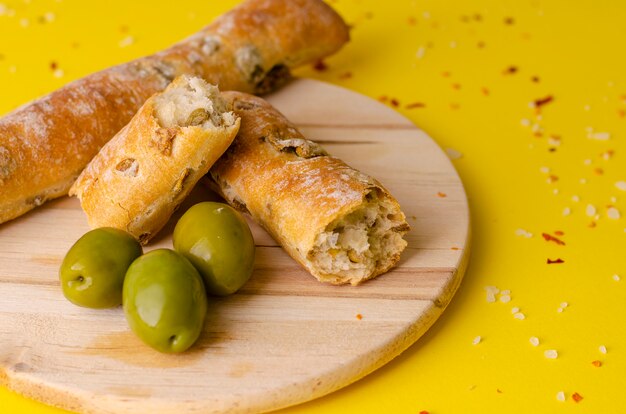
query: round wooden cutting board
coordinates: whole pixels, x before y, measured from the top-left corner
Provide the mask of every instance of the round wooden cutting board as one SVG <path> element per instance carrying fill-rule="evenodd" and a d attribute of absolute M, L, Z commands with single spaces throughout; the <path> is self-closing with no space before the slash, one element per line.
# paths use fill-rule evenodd
<path fill-rule="evenodd" d="M 320 82 L 301 79 L 294 82 L 267 98 L 310 138 L 322 144 L 332 154 L 378 179 L 398 198 L 412 228 L 406 237 L 409 243 L 397 268 L 357 287 L 321 285 L 284 252 L 261 228 L 251 223 L 257 246 L 255 270 L 250 282 L 235 295 L 211 301 L 202 336 L 191 350 L 181 355 L 164 355 L 146 347 L 130 332 L 121 309 L 91 310 L 74 306 L 63 297 L 58 280 L 58 269 L 65 253 L 76 240 L 89 229 L 77 199 L 61 198 L 13 221 L 0 225 L 0 384 L 45 403 L 84 413 L 127 413 L 256 412 L 277 409 L 319 397 L 355 381 L 391 360 L 422 336 L 444 310 L 459 285 L 468 260 L 469 212 L 463 186 L 449 159 L 434 142 L 408 120 L 382 104 L 358 94 Z M 170 235 L 178 215 L 147 249 L 172 246 Z M 216 197 L 200 186 L 180 210 L 185 211 L 193 202 Z"/>

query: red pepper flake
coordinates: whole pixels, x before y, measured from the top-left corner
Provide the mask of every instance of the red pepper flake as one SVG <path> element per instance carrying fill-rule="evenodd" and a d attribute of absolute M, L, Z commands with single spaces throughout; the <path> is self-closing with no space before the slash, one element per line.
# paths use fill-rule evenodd
<path fill-rule="evenodd" d="M 555 182 L 559 180 L 559 177 L 555 175 L 550 175 L 547 180 L 550 184 L 551 183 Z"/>
<path fill-rule="evenodd" d="M 328 65 L 322 60 L 320 59 L 313 64 L 313 69 L 320 72 L 326 71 L 328 69 Z"/>
<path fill-rule="evenodd" d="M 602 362 L 599 360 L 593 360 L 591 364 L 595 367 L 600 367 L 602 366 Z"/>
<path fill-rule="evenodd" d="M 553 233 L 557 236 L 564 236 L 565 233 L 562 231 L 558 230 Z"/>
<path fill-rule="evenodd" d="M 559 264 L 564 263 L 564 260 L 558 258 L 554 260 L 548 258 L 547 260 L 547 264 Z"/>
<path fill-rule="evenodd" d="M 549 242 L 552 241 L 556 243 L 558 245 L 565 245 L 565 242 L 564 242 L 556 237 L 546 233 L 542 233 L 544 240 Z"/>
<path fill-rule="evenodd" d="M 418 413 L 420 414 L 430 414 L 429 411 L 423 410 Z"/>
<path fill-rule="evenodd" d="M 451 85 L 453 89 L 458 90 L 462 89 L 461 88 L 461 84 L 457 83 L 454 83 Z"/>
<path fill-rule="evenodd" d="M 400 106 L 400 102 L 396 98 L 392 98 L 390 101 L 391 106 L 395 107 L 399 107 Z"/>
<path fill-rule="evenodd" d="M 576 392 L 572 394 L 572 398 L 576 403 L 580 402 L 583 398 L 578 392 Z"/>
<path fill-rule="evenodd" d="M 343 80 L 352 78 L 353 75 L 352 72 L 348 71 L 339 75 L 339 79 L 341 79 Z"/>
<path fill-rule="evenodd" d="M 488 88 L 484 87 L 483 88 L 482 86 L 481 91 L 484 96 L 489 96 L 490 94 L 490 92 Z"/>
<path fill-rule="evenodd" d="M 503 71 L 504 76 L 505 75 L 510 74 L 514 74 L 518 72 L 518 67 L 512 65 L 508 67 Z"/>
<path fill-rule="evenodd" d="M 531 80 L 534 83 L 538 83 L 540 82 L 540 78 L 537 76 L 533 76 L 532 75 Z"/>
<path fill-rule="evenodd" d="M 58 67 L 58 63 L 55 61 L 51 61 L 49 66 L 50 68 L 50 70 L 55 71 Z"/>
<path fill-rule="evenodd" d="M 442 192 L 438 192 L 437 195 L 438 197 L 443 198 L 447 197 L 447 194 L 446 194 Z"/>
<path fill-rule="evenodd" d="M 626 110 L 622 109 L 619 109 L 618 112 L 618 116 L 621 118 L 625 118 L 626 116 Z"/>
<path fill-rule="evenodd" d="M 363 317 L 362 314 L 358 313 L 357 315 L 356 313 L 356 319 L 361 320 L 362 320 Z"/>
<path fill-rule="evenodd" d="M 510 17 L 506 17 L 504 20 L 504 23 L 507 25 L 513 25 L 515 22 L 514 18 Z"/>
<path fill-rule="evenodd" d="M 552 102 L 554 99 L 554 97 L 550 95 L 546 96 L 547 97 L 537 99 L 533 102 L 535 107 L 535 108 L 539 108 L 542 106 Z"/>
<path fill-rule="evenodd" d="M 598 224 L 594 221 L 593 221 L 587 226 L 590 228 L 595 228 L 597 225 Z"/>
<path fill-rule="evenodd" d="M 410 109 L 425 108 L 426 106 L 426 104 L 421 102 L 412 102 L 414 103 L 410 103 L 405 106 L 405 109 Z"/>

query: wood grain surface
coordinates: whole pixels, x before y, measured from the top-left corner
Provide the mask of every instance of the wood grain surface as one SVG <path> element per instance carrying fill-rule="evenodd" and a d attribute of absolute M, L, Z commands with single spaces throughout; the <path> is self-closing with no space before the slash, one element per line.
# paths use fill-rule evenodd
<path fill-rule="evenodd" d="M 121 309 L 93 310 L 73 306 L 62 296 L 57 272 L 65 252 L 89 227 L 76 199 L 62 198 L 0 227 L 0 384 L 45 403 L 83 413 L 186 413 L 257 412 L 268 411 L 310 400 L 350 384 L 391 360 L 422 336 L 447 306 L 462 279 L 469 253 L 469 212 L 463 186 L 450 161 L 435 143 L 409 121 L 382 104 L 355 93 L 316 81 L 299 79 L 268 98 L 310 138 L 319 142 L 332 154 L 378 179 L 397 197 L 413 229 L 407 236 L 409 243 L 397 268 L 358 287 L 322 285 L 297 265 L 261 228 L 251 223 L 257 247 L 255 270 L 251 280 L 234 296 L 211 300 L 203 334 L 194 347 L 183 355 L 164 355 L 146 347 L 130 332 Z M 177 215 L 147 249 L 171 246 L 171 231 Z M 216 197 L 203 188 L 197 188 L 178 214 L 195 202 Z"/>

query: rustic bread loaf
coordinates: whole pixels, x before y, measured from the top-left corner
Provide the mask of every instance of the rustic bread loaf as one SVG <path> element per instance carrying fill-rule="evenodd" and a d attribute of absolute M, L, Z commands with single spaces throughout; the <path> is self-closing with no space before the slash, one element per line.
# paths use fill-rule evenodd
<path fill-rule="evenodd" d="M 70 189 L 70 195 L 77 195 L 92 227 L 114 227 L 127 231 L 143 243 L 148 242 L 165 224 L 174 211 L 197 182 L 230 145 L 239 129 L 239 118 L 230 110 L 230 106 L 221 96 L 217 88 L 201 79 L 184 75 L 176 79 L 162 92 L 148 99 L 128 125 L 106 144 L 87 166 Z"/>
<path fill-rule="evenodd" d="M 350 283 L 354 285 L 383 273 L 395 265 L 407 244 L 402 236 L 410 229 L 397 201 L 377 180 L 350 167 L 340 160 L 329 155 L 317 144 L 307 139 L 281 114 L 263 99 L 237 92 L 225 92 L 224 97 L 233 104 L 233 110 L 241 119 L 241 128 L 233 144 L 211 169 L 209 175 L 212 185 L 231 205 L 249 214 L 272 235 L 286 251 L 320 281 L 336 284 Z"/>
<path fill-rule="evenodd" d="M 254 93 L 264 93 L 274 88 L 289 76 L 289 68 L 317 60 L 338 50 L 348 39 L 348 29 L 342 19 L 321 0 L 248 0 L 196 34 L 164 51 L 87 76 L 18 109 L 0 119 L 0 223 L 12 219 L 49 200 L 66 194 L 75 179 L 100 148 L 128 122 L 149 96 L 164 89 L 175 77 L 184 74 L 197 75 L 225 90 L 238 90 Z"/>

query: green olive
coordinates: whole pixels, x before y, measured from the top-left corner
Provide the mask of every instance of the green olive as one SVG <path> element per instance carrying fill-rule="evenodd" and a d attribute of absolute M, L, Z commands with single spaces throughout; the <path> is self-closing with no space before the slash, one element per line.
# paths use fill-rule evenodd
<path fill-rule="evenodd" d="M 128 269 L 123 288 L 123 306 L 125 315 L 131 329 L 144 343 L 161 352 L 168 353 L 183 352 L 195 342 L 201 333 L 207 308 L 207 298 L 201 276 L 191 263 L 181 255 L 171 249 L 156 249 L 145 254 L 134 261 Z"/>
<path fill-rule="evenodd" d="M 215 202 L 202 202 L 193 206 L 180 218 L 175 227 L 173 237 L 174 248 L 190 260 L 203 277 L 208 292 L 217 295 L 227 295 L 235 292 L 248 281 L 252 273 L 254 262 L 255 247 L 253 237 L 249 227 L 242 215 L 227 204 Z"/>
<path fill-rule="evenodd" d="M 119 229 L 102 227 L 92 230 L 83 235 L 70 249 L 63 260 L 59 273 L 63 293 L 66 298 L 76 305 L 92 308 L 106 308 L 118 306 L 122 303 L 122 288 L 126 271 L 135 258 L 142 254 L 141 245 L 128 233 Z"/>

